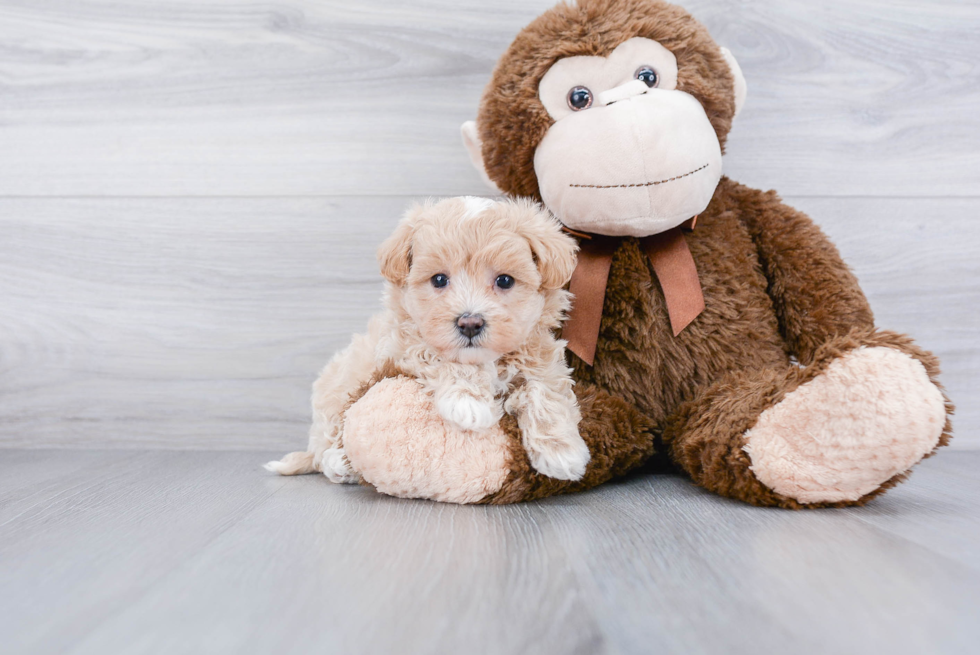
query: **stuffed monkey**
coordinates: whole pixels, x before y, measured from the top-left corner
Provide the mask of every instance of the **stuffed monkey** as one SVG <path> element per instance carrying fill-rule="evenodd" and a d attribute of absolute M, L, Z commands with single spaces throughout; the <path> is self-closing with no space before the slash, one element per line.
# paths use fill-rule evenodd
<path fill-rule="evenodd" d="M 901 480 L 913 465 L 949 441 L 951 407 L 937 381 L 938 361 L 902 335 L 876 329 L 868 301 L 834 247 L 807 216 L 781 203 L 776 194 L 747 188 L 722 176 L 722 155 L 727 134 L 747 94 L 738 63 L 684 10 L 658 0 L 581 0 L 549 10 L 524 28 L 500 60 L 482 98 L 476 122 L 463 125 L 464 141 L 484 177 L 503 193 L 540 200 L 580 240 L 581 254 L 571 288 L 577 299 L 564 330 L 583 415 L 580 430 L 593 455 L 584 479 L 569 483 L 542 477 L 528 466 L 514 422 L 508 416 L 492 434 L 474 437 L 433 426 L 431 404 L 415 383 L 393 372 L 352 399 L 343 436 L 352 465 L 384 493 L 461 502 L 513 502 L 590 487 L 637 467 L 658 451 L 704 489 L 753 504 L 791 508 L 860 505 Z M 481 474 L 463 481 L 451 476 L 453 458 L 474 451 L 488 463 Z M 378 407 L 389 407 L 389 419 L 378 420 Z"/>

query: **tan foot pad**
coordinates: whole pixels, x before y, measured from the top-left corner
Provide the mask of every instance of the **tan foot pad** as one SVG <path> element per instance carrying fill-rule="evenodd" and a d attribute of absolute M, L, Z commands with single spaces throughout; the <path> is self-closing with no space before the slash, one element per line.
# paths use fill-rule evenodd
<path fill-rule="evenodd" d="M 747 432 L 745 449 L 753 463 L 751 469 L 758 480 L 774 491 L 803 503 L 853 501 L 873 491 L 890 478 L 909 469 L 936 446 L 945 425 L 945 406 L 942 394 L 930 380 L 922 364 L 910 356 L 890 348 L 858 348 L 830 364 L 825 372 L 787 395 L 781 402 L 763 412 L 755 426 Z"/>
<path fill-rule="evenodd" d="M 452 503 L 474 503 L 499 490 L 508 475 L 507 437 L 498 425 L 484 431 L 468 431 L 448 426 L 438 414 L 431 399 L 417 382 L 403 377 L 383 379 L 348 409 L 345 419 L 344 448 L 352 467 L 368 482 L 385 494 L 408 498 L 425 498 Z"/>

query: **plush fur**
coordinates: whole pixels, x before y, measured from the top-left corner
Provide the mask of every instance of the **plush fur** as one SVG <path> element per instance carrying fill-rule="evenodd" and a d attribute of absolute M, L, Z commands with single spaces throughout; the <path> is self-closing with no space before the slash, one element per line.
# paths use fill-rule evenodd
<path fill-rule="evenodd" d="M 752 471 L 751 448 L 746 449 L 750 433 L 766 410 L 777 406 L 796 389 L 819 378 L 831 365 L 859 348 L 888 348 L 907 355 L 921 364 L 935 389 L 942 392 L 938 379 L 938 362 L 933 355 L 915 346 L 908 337 L 868 327 L 855 329 L 829 339 L 813 353 L 809 366 L 750 367 L 721 375 L 713 384 L 707 385 L 692 399 L 680 405 L 664 424 L 663 441 L 672 461 L 697 483 L 713 492 L 757 505 L 795 509 L 862 505 L 906 478 L 907 471 L 881 478 L 879 486 L 853 500 L 804 501 L 779 493 L 761 482 Z M 948 444 L 951 434 L 952 405 L 945 397 L 941 433 L 932 450 Z M 872 379 L 859 381 L 871 387 L 871 396 L 877 396 L 879 390 Z M 863 401 L 873 403 L 876 398 L 864 394 Z M 861 438 L 860 432 L 848 430 L 849 436 Z"/>
<path fill-rule="evenodd" d="M 528 463 L 512 421 L 502 419 L 510 470 L 499 490 L 489 493 L 481 502 L 506 503 L 588 488 L 634 468 L 658 454 L 705 489 L 752 504 L 790 508 L 861 505 L 903 479 L 913 464 L 950 440 L 952 407 L 938 382 L 938 361 L 904 336 L 876 329 L 867 299 L 837 251 L 809 217 L 783 204 L 775 193 L 749 189 L 723 177 L 688 242 L 703 288 L 705 310 L 675 338 L 658 281 L 636 237 L 621 238 L 613 255 L 593 367 L 568 354 L 583 418 L 579 429 L 593 456 L 584 476 L 575 483 L 541 478 Z M 481 101 L 477 122 L 485 173 L 501 189 L 510 195 L 541 199 L 533 164 L 535 149 L 554 122 L 538 98 L 538 82 L 557 59 L 577 55 L 606 55 L 633 36 L 657 40 L 677 56 L 677 88 L 699 100 L 723 146 L 743 90 L 724 53 L 703 27 L 680 8 L 657 0 L 581 0 L 548 10 L 522 31 L 499 61 Z M 475 144 L 471 125 L 463 135 Z"/>
<path fill-rule="evenodd" d="M 905 471 L 934 449 L 943 431 L 945 419 L 944 400 L 922 364 L 907 354 L 892 348 L 862 346 L 834 360 L 817 376 L 788 393 L 781 402 L 763 411 L 753 427 L 745 433 L 744 451 L 750 455 L 752 474 L 765 486 L 777 493 L 804 502 L 854 501 L 877 489 L 883 481 Z M 877 394 L 877 402 L 867 402 Z"/>
<path fill-rule="evenodd" d="M 901 478 L 912 463 L 949 440 L 951 407 L 938 385 L 936 360 L 903 337 L 876 331 L 871 310 L 855 279 L 835 249 L 808 217 L 782 204 L 775 194 L 751 190 L 723 178 L 688 242 L 701 279 L 707 309 L 678 337 L 672 336 L 660 286 L 635 239 L 623 239 L 615 255 L 608 283 L 595 363 L 591 368 L 570 354 L 576 379 L 626 400 L 652 422 L 670 459 L 707 489 L 756 504 L 790 507 L 861 504 Z M 552 122 L 537 96 L 536 83 L 558 57 L 606 54 L 636 35 L 654 39 L 673 52 L 678 62 L 678 87 L 702 103 L 722 146 L 732 123 L 737 89 L 724 55 L 701 25 L 680 8 L 655 0 L 580 0 L 576 5 L 558 5 L 524 29 L 501 59 L 484 94 L 477 120 L 488 177 L 508 193 L 539 197 L 533 163 L 535 149 Z M 794 443 L 807 440 L 805 417 L 824 416 L 833 426 L 830 449 L 846 449 L 849 438 L 885 445 L 890 465 L 837 457 L 837 464 L 852 468 L 814 495 L 796 484 L 772 450 L 778 415 Z M 860 375 L 830 377 L 864 348 L 891 350 L 899 360 L 917 362 L 921 369 L 894 367 L 863 368 Z M 799 458 L 797 472 L 835 458 L 817 447 Z M 886 419 L 898 405 L 913 409 L 899 421 L 912 427 L 899 432 Z M 750 441 L 754 425 L 759 472 L 768 486 L 753 473 Z M 852 490 L 841 495 L 834 485 Z"/>
<path fill-rule="evenodd" d="M 592 456 L 584 476 L 578 481 L 561 480 L 544 475 L 534 469 L 523 443 L 522 431 L 515 416 L 505 415 L 498 426 L 481 434 L 460 431 L 438 419 L 430 397 L 416 380 L 389 363 L 350 397 L 343 439 L 352 466 L 363 476 L 361 482 L 389 495 L 461 503 L 506 504 L 588 489 L 625 473 L 646 461 L 653 453 L 655 437 L 652 424 L 626 402 L 593 388 L 575 387 L 575 394 L 584 418 L 579 427 Z"/>
<path fill-rule="evenodd" d="M 660 457 L 708 491 L 757 505 L 797 509 L 861 505 L 905 478 L 913 465 L 950 441 L 952 408 L 938 381 L 938 361 L 905 336 L 876 329 L 871 309 L 856 280 L 831 243 L 807 216 L 783 204 L 775 193 L 749 189 L 723 177 L 687 240 L 702 286 L 705 310 L 675 338 L 660 284 L 636 236 L 615 241 L 593 366 L 568 353 L 581 420 L 577 428 L 592 457 L 578 480 L 542 476 L 527 443 L 528 424 L 509 414 L 480 439 L 468 439 L 433 422 L 433 408 L 415 373 L 388 366 L 345 397 L 346 433 L 377 488 L 388 493 L 461 502 L 509 503 L 587 489 Z M 510 195 L 541 199 L 534 167 L 534 151 L 553 122 L 538 97 L 538 81 L 558 58 L 580 55 L 606 55 L 633 36 L 657 40 L 675 55 L 678 66 L 677 87 L 700 101 L 722 146 L 744 91 L 730 58 L 686 11 L 658 0 L 581 0 L 552 8 L 524 29 L 501 59 L 484 94 L 478 117 L 483 165 L 490 180 Z M 381 258 L 395 286 L 412 275 L 411 251 L 402 247 Z M 303 471 L 317 465 L 311 454 L 293 454 L 276 464 L 285 471 Z M 351 373 L 341 365 L 334 376 L 350 389 Z M 539 360 L 561 369 L 553 350 Z M 475 143 L 471 125 L 463 131 L 468 143 Z M 556 321 L 546 320 L 548 339 Z"/>
<path fill-rule="evenodd" d="M 681 8 L 658 0 L 589 0 L 571 4 L 560 4 L 540 16 L 523 29 L 499 61 L 482 98 L 477 119 L 486 171 L 496 185 L 507 194 L 541 199 L 533 163 L 534 150 L 554 122 L 538 98 L 538 82 L 559 58 L 582 55 L 607 56 L 617 46 L 636 35 L 652 39 L 674 52 L 678 67 L 677 89 L 691 94 L 700 101 L 717 134 L 723 149 L 735 112 L 734 79 L 722 53 L 706 29 Z"/>
<path fill-rule="evenodd" d="M 365 402 L 354 403 L 346 414 L 348 426 L 343 439 L 345 452 L 353 469 L 361 475 L 363 480 L 385 494 L 407 498 L 428 498 L 444 502 L 475 503 L 500 490 L 509 473 L 510 465 L 506 434 L 500 425 L 478 432 L 456 428 L 439 417 L 431 397 L 415 379 L 404 375 L 394 375 L 365 386 Z"/>
<path fill-rule="evenodd" d="M 553 335 L 570 303 L 565 289 L 574 267 L 576 246 L 549 214 L 530 201 L 489 201 L 469 197 L 419 205 L 409 211 L 377 254 L 386 281 L 385 311 L 371 320 L 367 335 L 356 335 L 349 347 L 332 358 L 313 387 L 314 418 L 307 453 L 293 453 L 266 468 L 285 475 L 321 471 L 334 482 L 356 482 L 361 475 L 350 463 L 341 437 L 351 396 L 386 366 L 392 365 L 422 386 L 439 414 L 415 434 L 430 432 L 432 424 L 449 423 L 447 434 L 476 433 L 494 429 L 505 412 L 517 417 L 524 447 L 535 469 L 557 479 L 576 480 L 582 477 L 591 455 L 576 426 L 580 419 L 562 343 Z M 361 420 L 380 419 L 391 415 L 387 408 L 379 413 L 359 409 L 351 410 Z M 479 318 L 480 332 L 468 335 L 463 331 L 465 317 Z M 399 445 L 406 446 L 415 440 L 408 437 Z M 501 276 L 511 280 L 501 287 Z"/>

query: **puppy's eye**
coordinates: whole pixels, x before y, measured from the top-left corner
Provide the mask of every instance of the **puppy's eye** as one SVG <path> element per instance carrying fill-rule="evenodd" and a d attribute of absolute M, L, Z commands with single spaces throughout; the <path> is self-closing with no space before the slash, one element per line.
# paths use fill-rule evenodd
<path fill-rule="evenodd" d="M 514 278 L 510 275 L 502 274 L 497 277 L 495 281 L 495 285 L 499 288 L 504 290 L 512 288 L 514 286 L 515 282 Z"/>
<path fill-rule="evenodd" d="M 430 280 L 432 285 L 437 288 L 442 288 L 447 286 L 449 282 L 448 276 L 444 274 L 436 274 Z"/>
<path fill-rule="evenodd" d="M 659 77 L 655 70 L 648 66 L 641 66 L 634 74 L 634 78 L 642 81 L 649 87 L 656 87 L 659 83 Z"/>
<path fill-rule="evenodd" d="M 576 86 L 571 89 L 567 96 L 567 101 L 570 108 L 574 111 L 578 111 L 586 109 L 592 105 L 593 99 L 592 93 L 588 88 L 581 86 Z"/>

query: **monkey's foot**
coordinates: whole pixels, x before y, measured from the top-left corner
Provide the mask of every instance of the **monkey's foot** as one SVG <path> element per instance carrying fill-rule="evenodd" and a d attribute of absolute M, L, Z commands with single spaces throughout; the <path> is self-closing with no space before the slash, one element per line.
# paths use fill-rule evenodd
<path fill-rule="evenodd" d="M 383 493 L 406 498 L 425 498 L 452 503 L 475 503 L 500 490 L 508 474 L 508 437 L 498 425 L 479 432 L 464 430 L 444 420 L 438 413 L 432 399 L 418 382 L 401 376 L 381 380 L 347 410 L 343 440 L 346 453 L 352 467 L 370 484 Z"/>
<path fill-rule="evenodd" d="M 854 501 L 871 492 L 896 475 L 905 472 L 935 448 L 944 428 L 946 417 L 944 398 L 920 362 L 901 351 L 886 347 L 857 348 L 829 364 L 823 373 L 786 395 L 782 401 L 764 411 L 753 428 L 745 433 L 746 441 L 744 448 L 752 462 L 751 470 L 759 481 L 774 491 L 803 503 Z"/>

